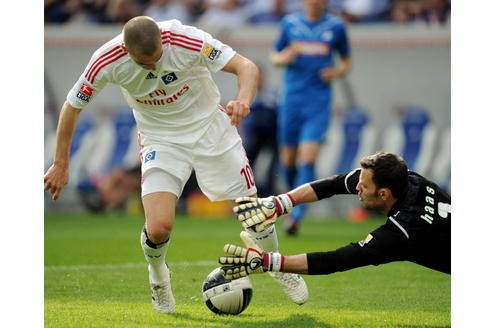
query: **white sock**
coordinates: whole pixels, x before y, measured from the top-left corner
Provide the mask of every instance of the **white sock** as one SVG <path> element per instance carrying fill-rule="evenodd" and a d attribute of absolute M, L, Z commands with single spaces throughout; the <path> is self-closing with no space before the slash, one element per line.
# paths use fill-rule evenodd
<path fill-rule="evenodd" d="M 141 233 L 141 244 L 146 260 L 148 263 L 148 269 L 150 276 L 150 282 L 157 283 L 168 281 L 168 275 L 165 260 L 169 244 L 169 240 L 166 242 L 155 246 L 157 247 L 155 248 L 146 243 L 147 238 L 146 234 L 143 230 Z"/>
<path fill-rule="evenodd" d="M 263 251 L 270 252 L 278 252 L 278 240 L 275 225 L 271 225 L 271 226 L 260 232 L 256 232 L 251 229 L 245 229 L 251 236 L 253 236 L 257 243 Z"/>

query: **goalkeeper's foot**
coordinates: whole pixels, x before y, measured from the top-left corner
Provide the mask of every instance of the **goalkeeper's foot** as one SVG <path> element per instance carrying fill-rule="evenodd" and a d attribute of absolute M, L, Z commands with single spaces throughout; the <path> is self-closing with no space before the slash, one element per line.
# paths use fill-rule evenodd
<path fill-rule="evenodd" d="M 271 276 L 280 283 L 283 289 L 286 294 L 291 300 L 297 304 L 302 305 L 307 301 L 309 297 L 308 290 L 306 284 L 304 280 L 300 275 L 292 273 L 273 272 L 269 272 L 270 276 Z"/>
<path fill-rule="evenodd" d="M 168 267 L 166 269 L 167 272 L 165 281 L 158 283 L 154 283 L 150 281 L 151 292 L 152 304 L 156 311 L 163 313 L 175 313 L 175 300 L 172 292 L 170 280 L 170 273 Z"/>

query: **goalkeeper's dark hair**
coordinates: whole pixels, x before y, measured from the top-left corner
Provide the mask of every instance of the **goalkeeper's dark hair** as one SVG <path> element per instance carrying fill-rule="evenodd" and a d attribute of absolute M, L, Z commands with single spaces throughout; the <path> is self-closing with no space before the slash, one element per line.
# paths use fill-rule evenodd
<path fill-rule="evenodd" d="M 387 188 L 391 190 L 393 196 L 398 199 L 403 198 L 407 192 L 408 186 L 408 169 L 404 160 L 399 156 L 395 154 L 382 152 L 379 152 L 361 159 L 360 164 L 363 169 L 369 169 L 373 171 L 372 179 L 378 189 L 381 188 Z"/>

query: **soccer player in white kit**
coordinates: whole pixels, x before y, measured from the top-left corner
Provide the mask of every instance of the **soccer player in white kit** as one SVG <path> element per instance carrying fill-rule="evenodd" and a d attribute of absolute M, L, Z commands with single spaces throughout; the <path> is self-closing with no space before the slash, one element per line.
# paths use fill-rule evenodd
<path fill-rule="evenodd" d="M 256 92 L 259 71 L 256 65 L 207 33 L 194 27 L 181 24 L 178 20 L 156 22 L 147 16 L 139 16 L 130 20 L 124 25 L 123 32 L 96 50 L 82 74 L 69 93 L 60 113 L 54 161 L 44 176 L 44 186 L 55 201 L 68 181 L 69 152 L 73 134 L 81 111 L 109 82 L 119 85 L 127 102 L 132 109 L 136 120 L 141 151 L 142 198 L 146 223 L 141 234 L 141 244 L 148 266 L 153 307 L 160 312 L 175 313 L 175 300 L 171 289 L 170 274 L 166 259 L 175 216 L 176 203 L 193 169 L 202 192 L 212 201 L 216 201 L 256 195 L 256 188 L 252 172 L 236 127 L 248 113 Z M 298 304 L 302 304 L 309 298 L 305 282 L 298 274 L 274 273 L 273 277 L 280 283 L 288 296 Z M 238 98 L 228 102 L 225 109 L 220 105 L 220 93 L 210 74 L 221 70 L 235 74 L 238 82 Z M 274 225 L 260 232 L 247 229 L 264 251 L 278 251 L 278 241 Z"/>

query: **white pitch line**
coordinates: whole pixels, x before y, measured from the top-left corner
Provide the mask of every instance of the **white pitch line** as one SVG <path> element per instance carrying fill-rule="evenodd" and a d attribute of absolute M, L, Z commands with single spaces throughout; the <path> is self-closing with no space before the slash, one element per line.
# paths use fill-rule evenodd
<path fill-rule="evenodd" d="M 61 266 L 45 266 L 44 269 L 46 271 L 68 271 L 89 270 L 112 269 L 146 268 L 147 264 L 145 262 L 141 263 L 135 263 L 113 264 L 91 265 L 83 265 Z M 194 266 L 213 266 L 219 263 L 212 261 L 185 261 L 183 262 L 167 262 L 172 269 L 175 266 L 181 267 Z"/>

